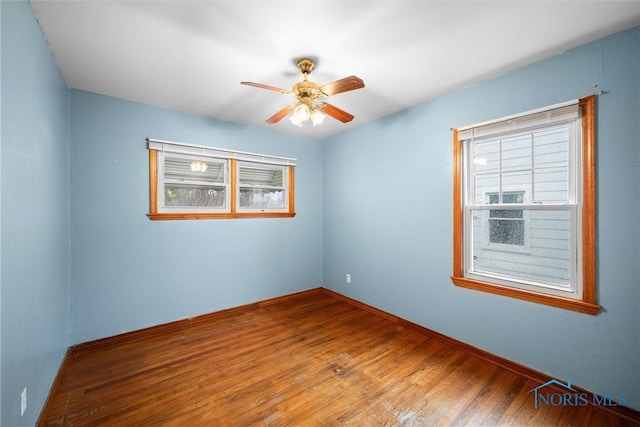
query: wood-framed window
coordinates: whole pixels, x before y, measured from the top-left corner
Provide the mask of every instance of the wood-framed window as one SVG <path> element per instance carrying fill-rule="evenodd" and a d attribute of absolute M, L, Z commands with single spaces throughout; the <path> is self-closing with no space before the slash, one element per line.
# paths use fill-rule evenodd
<path fill-rule="evenodd" d="M 294 171 L 296 164 L 296 159 L 251 153 L 152 139 L 148 139 L 150 211 L 148 217 L 153 220 L 209 219 L 272 217 L 295 217 Z"/>
<path fill-rule="evenodd" d="M 454 148 L 454 244 L 452 281 L 455 285 L 594 315 L 600 311 L 596 295 L 596 219 L 595 96 L 453 130 Z"/>

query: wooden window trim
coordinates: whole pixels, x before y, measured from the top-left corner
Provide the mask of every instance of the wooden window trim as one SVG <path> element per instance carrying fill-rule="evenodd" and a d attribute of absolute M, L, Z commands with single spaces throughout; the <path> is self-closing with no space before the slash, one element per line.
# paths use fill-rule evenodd
<path fill-rule="evenodd" d="M 236 159 L 230 159 L 230 211 L 233 215 L 237 214 L 236 209 L 237 209 L 236 205 L 237 197 L 236 190 L 237 192 L 237 163 Z"/>
<path fill-rule="evenodd" d="M 257 218 L 290 218 L 296 216 L 295 207 L 294 178 L 294 166 L 288 166 L 288 205 L 288 212 L 236 212 L 236 194 L 237 184 L 236 159 L 230 159 L 230 208 L 229 212 L 219 213 L 174 213 L 158 212 L 158 180 L 157 151 L 149 149 L 149 176 L 150 212 L 146 215 L 152 220 L 195 220 L 218 219 Z"/>
<path fill-rule="evenodd" d="M 596 144 L 595 121 L 595 95 L 579 99 L 579 104 L 582 120 L 582 255 L 582 299 L 573 299 L 503 286 L 471 279 L 464 277 L 464 241 L 463 218 L 464 212 L 463 189 L 463 171 L 464 165 L 462 141 L 458 139 L 458 130 L 454 128 L 453 135 L 454 148 L 453 207 L 453 274 L 450 279 L 457 286 L 496 294 L 593 315 L 597 314 L 601 307 L 597 302 L 596 275 Z"/>

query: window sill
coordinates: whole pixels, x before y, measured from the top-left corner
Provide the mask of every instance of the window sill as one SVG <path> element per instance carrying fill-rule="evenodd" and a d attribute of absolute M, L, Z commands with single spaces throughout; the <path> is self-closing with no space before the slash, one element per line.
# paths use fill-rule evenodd
<path fill-rule="evenodd" d="M 296 212 L 248 212 L 246 213 L 190 213 L 186 214 L 182 213 L 163 213 L 147 214 L 150 220 L 187 220 L 218 219 L 258 218 L 290 218 L 295 216 Z"/>
<path fill-rule="evenodd" d="M 491 293 L 555 307 L 579 312 L 591 315 L 596 315 L 600 310 L 600 305 L 579 300 L 538 293 L 530 291 L 512 288 L 484 282 L 469 279 L 463 277 L 451 276 L 452 282 L 457 286 Z"/>

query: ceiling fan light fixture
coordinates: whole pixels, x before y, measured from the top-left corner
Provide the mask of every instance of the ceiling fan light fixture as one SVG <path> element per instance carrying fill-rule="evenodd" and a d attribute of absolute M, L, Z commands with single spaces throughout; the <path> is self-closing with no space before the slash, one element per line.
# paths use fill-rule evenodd
<path fill-rule="evenodd" d="M 299 122 L 303 122 L 308 120 L 311 116 L 311 112 L 309 106 L 301 103 L 294 109 L 294 113 L 293 115 L 297 118 Z"/>
<path fill-rule="evenodd" d="M 320 110 L 311 105 L 301 103 L 295 107 L 289 119 L 291 123 L 297 126 L 302 127 L 304 123 L 310 120 L 314 126 L 322 124 L 324 120 L 325 116 Z"/>
<path fill-rule="evenodd" d="M 318 110 L 317 109 L 313 109 L 313 110 L 310 117 L 312 122 L 314 126 L 322 124 L 325 118 L 325 115 Z"/>

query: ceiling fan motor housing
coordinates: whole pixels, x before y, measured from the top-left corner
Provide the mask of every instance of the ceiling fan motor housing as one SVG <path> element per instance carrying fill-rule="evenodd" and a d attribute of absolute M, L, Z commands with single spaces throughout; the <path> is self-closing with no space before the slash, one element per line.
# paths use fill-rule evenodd
<path fill-rule="evenodd" d="M 307 104 L 310 103 L 317 98 L 324 95 L 320 89 L 319 85 L 313 82 L 306 80 L 301 82 L 294 84 L 292 89 L 292 93 L 299 101 Z"/>

